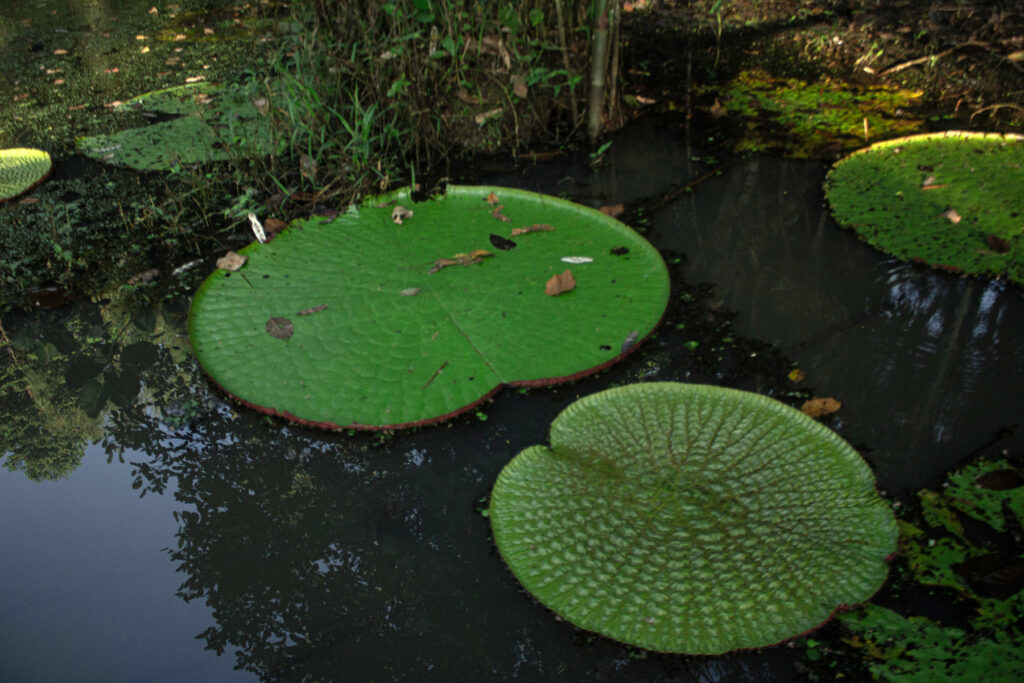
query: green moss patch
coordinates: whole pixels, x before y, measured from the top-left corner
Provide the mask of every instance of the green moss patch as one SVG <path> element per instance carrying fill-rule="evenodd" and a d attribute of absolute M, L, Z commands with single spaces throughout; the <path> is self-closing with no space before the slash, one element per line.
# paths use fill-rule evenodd
<path fill-rule="evenodd" d="M 886 138 L 921 131 L 923 121 L 909 115 L 906 110 L 918 104 L 921 92 L 885 86 L 861 87 L 834 81 L 810 83 L 797 79 L 778 79 L 759 71 L 743 71 L 718 94 L 723 115 L 731 118 L 739 126 L 737 150 L 743 152 L 779 152 L 794 158 L 822 158 L 862 146 L 866 140 Z"/>
<path fill-rule="evenodd" d="M 896 257 L 959 273 L 1003 277 L 1022 285 L 1024 279 L 1024 136 L 953 132 L 920 135 L 878 143 L 836 162 L 825 183 L 825 192 L 836 220 L 873 246 Z"/>
<path fill-rule="evenodd" d="M 674 383 L 647 383 L 615 388 L 583 398 L 565 409 L 552 423 L 550 447 L 535 446 L 522 451 L 503 469 L 494 487 L 490 507 L 495 542 L 514 574 L 537 599 L 577 626 L 649 650 L 706 655 L 769 645 L 798 635 L 826 621 L 837 608 L 869 599 L 886 579 L 886 558 L 896 550 L 897 526 L 889 507 L 876 493 L 874 478 L 865 461 L 835 433 L 798 411 L 765 396 L 719 387 Z"/>
<path fill-rule="evenodd" d="M 1024 471 L 1016 463 L 1002 460 L 975 462 L 950 475 L 940 491 L 919 491 L 920 509 L 900 522 L 900 551 L 910 591 L 915 583 L 953 596 L 970 619 L 953 624 L 872 605 L 840 617 L 849 634 L 847 642 L 863 651 L 872 673 L 879 679 L 893 681 L 969 680 L 1016 681 L 1024 679 L 1024 634 L 1019 618 L 1024 612 L 1024 551 L 1021 546 L 1021 521 L 1024 514 Z"/>

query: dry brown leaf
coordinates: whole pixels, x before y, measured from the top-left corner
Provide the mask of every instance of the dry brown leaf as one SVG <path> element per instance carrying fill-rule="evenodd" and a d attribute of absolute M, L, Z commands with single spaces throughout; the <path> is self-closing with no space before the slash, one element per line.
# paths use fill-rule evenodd
<path fill-rule="evenodd" d="M 313 314 L 328 308 L 328 304 L 322 304 L 315 306 L 311 307 L 298 312 L 297 315 L 302 316 Z"/>
<path fill-rule="evenodd" d="M 294 328 L 293 324 L 289 319 L 282 317 L 270 317 L 265 326 L 266 331 L 273 337 L 284 340 L 288 339 L 294 334 Z"/>
<path fill-rule="evenodd" d="M 942 217 L 945 218 L 954 224 L 957 224 L 963 219 L 955 209 L 951 208 L 941 214 Z"/>
<path fill-rule="evenodd" d="M 479 126 L 481 126 L 489 120 L 502 114 L 503 110 L 500 106 L 489 111 L 478 113 L 474 118 L 475 123 Z"/>
<path fill-rule="evenodd" d="M 726 110 L 717 97 L 714 102 L 709 109 L 709 113 L 715 118 L 721 118 L 726 116 Z"/>
<path fill-rule="evenodd" d="M 133 285 L 144 284 L 152 281 L 158 277 L 160 271 L 154 268 L 144 271 L 133 276 L 128 280 L 128 284 Z"/>
<path fill-rule="evenodd" d="M 487 101 L 479 97 L 471 95 L 465 88 L 459 88 L 455 93 L 455 97 L 464 103 L 471 105 L 477 105 Z"/>
<path fill-rule="evenodd" d="M 795 368 L 789 372 L 787 376 L 789 380 L 795 383 L 802 381 L 805 377 L 805 372 L 798 368 Z"/>
<path fill-rule="evenodd" d="M 816 398 L 807 400 L 801 407 L 801 412 L 813 418 L 816 418 L 834 413 L 840 409 L 842 405 L 839 401 L 830 397 L 825 398 Z"/>
<path fill-rule="evenodd" d="M 562 273 L 554 275 L 546 282 L 545 289 L 545 293 L 549 296 L 556 296 L 575 288 L 576 283 L 571 271 L 567 269 Z"/>
<path fill-rule="evenodd" d="M 265 234 L 270 237 L 282 231 L 288 225 L 286 221 L 272 217 L 266 219 L 263 225 L 264 225 Z"/>
<path fill-rule="evenodd" d="M 492 217 L 503 222 L 509 222 L 510 219 L 503 214 L 501 212 L 503 208 L 503 204 L 500 204 L 493 208 Z"/>
<path fill-rule="evenodd" d="M 987 246 L 997 253 L 1002 254 L 1009 252 L 1011 249 L 1011 242 L 991 234 L 988 234 L 985 239 Z"/>
<path fill-rule="evenodd" d="M 300 170 L 300 175 L 305 178 L 312 180 L 315 180 L 318 169 L 318 167 L 314 160 L 307 155 L 303 154 L 299 154 Z"/>
<path fill-rule="evenodd" d="M 624 211 L 624 204 L 615 204 L 617 205 L 604 206 L 600 207 L 599 211 L 604 214 L 609 216 L 614 217 L 621 215 Z"/>
<path fill-rule="evenodd" d="M 481 263 L 484 258 L 493 256 L 492 253 L 482 249 L 472 250 L 469 254 L 463 253 L 456 254 L 451 258 L 444 258 L 436 260 L 428 273 L 434 273 L 446 267 L 453 266 L 466 266 Z"/>
<path fill-rule="evenodd" d="M 511 232 L 510 236 L 512 237 L 523 234 L 540 231 L 553 231 L 554 229 L 550 224 L 535 224 L 534 225 L 525 227 L 514 228 Z"/>
<path fill-rule="evenodd" d="M 494 206 L 500 203 L 498 196 L 492 191 L 488 195 L 485 199 L 489 206 Z"/>
<path fill-rule="evenodd" d="M 516 96 L 520 98 L 526 98 L 528 94 L 528 87 L 525 78 L 521 75 L 513 75 L 510 80 L 512 85 L 513 91 Z"/>
<path fill-rule="evenodd" d="M 238 270 L 247 262 L 247 257 L 239 254 L 233 251 L 229 251 L 223 256 L 217 259 L 216 266 L 219 269 L 233 272 Z"/>
<path fill-rule="evenodd" d="M 400 205 L 396 205 L 393 210 L 391 216 L 393 222 L 399 225 L 403 224 L 404 220 L 413 216 L 414 212 L 406 207 Z"/>

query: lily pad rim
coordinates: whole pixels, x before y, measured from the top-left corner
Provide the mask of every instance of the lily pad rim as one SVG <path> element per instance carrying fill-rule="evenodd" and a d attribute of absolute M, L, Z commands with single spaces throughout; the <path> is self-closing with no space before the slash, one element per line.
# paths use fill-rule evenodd
<path fill-rule="evenodd" d="M 923 133 L 891 138 L 875 142 L 846 154 L 835 162 L 829 172 L 829 176 L 834 167 L 855 156 L 903 144 L 922 142 L 932 139 L 966 139 L 1001 140 L 1016 143 L 1024 143 L 1024 134 L 1005 132 L 994 132 L 951 130 Z"/>
<path fill-rule="evenodd" d="M 354 422 L 342 426 L 334 422 L 304 419 L 286 411 L 255 404 L 239 397 L 220 384 L 203 368 L 204 373 L 212 385 L 236 402 L 262 414 L 283 418 L 297 425 L 333 431 L 357 430 L 378 432 L 411 429 L 442 424 L 454 418 L 467 413 L 493 398 L 497 393 L 506 388 L 537 388 L 569 383 L 596 374 L 621 361 L 632 353 L 658 331 L 666 316 L 672 300 L 669 296 L 658 320 L 644 337 L 638 339 L 626 350 L 598 365 L 567 375 L 536 380 L 524 380 L 499 383 L 474 401 L 447 413 L 420 420 L 384 425 L 372 425 Z M 624 229 L 636 232 L 626 224 L 593 208 L 564 199 L 529 190 L 487 185 L 462 185 L 448 184 L 444 191 L 431 195 L 422 201 L 444 200 L 448 193 L 472 195 L 494 191 L 533 199 L 540 197 L 546 203 L 562 206 L 586 213 L 610 225 L 617 225 Z M 358 204 L 350 205 L 345 211 L 358 211 L 360 207 L 380 208 L 397 201 L 412 201 L 412 188 L 403 187 L 386 193 L 365 198 Z M 256 239 L 235 251 L 244 256 L 262 246 Z M 280 238 L 284 233 L 292 230 L 300 220 L 316 219 L 315 215 L 305 219 L 293 219 L 274 239 Z M 214 280 L 208 275 L 193 295 L 193 299 L 201 294 Z M 665 263 L 659 250 L 638 233 L 639 238 Z M 192 338 L 193 308 L 189 307 L 188 334 Z M 670 287 L 667 267 L 663 267 L 661 271 L 666 287 Z M 238 271 L 243 272 L 249 265 L 248 260 Z M 210 275 L 217 273 L 215 267 Z"/>

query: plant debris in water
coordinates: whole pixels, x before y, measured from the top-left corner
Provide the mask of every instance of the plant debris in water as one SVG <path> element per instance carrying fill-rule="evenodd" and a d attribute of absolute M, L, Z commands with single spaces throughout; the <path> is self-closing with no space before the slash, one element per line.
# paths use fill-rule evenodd
<path fill-rule="evenodd" d="M 978 461 L 952 473 L 939 491 L 923 490 L 918 493 L 919 514 L 901 520 L 900 552 L 907 581 L 917 585 L 953 594 L 969 615 L 965 623 L 947 623 L 874 604 L 839 617 L 850 633 L 847 643 L 862 650 L 873 675 L 886 681 L 1018 681 L 1024 679 L 1024 631 L 1019 617 L 1024 613 L 1024 538 L 1021 527 L 1024 511 L 1024 480 L 1020 466 L 1007 460 Z"/>
<path fill-rule="evenodd" d="M 888 86 L 861 87 L 832 80 L 810 83 L 794 78 L 775 78 L 761 71 L 743 71 L 719 93 L 717 118 L 727 118 L 739 131 L 735 149 L 740 152 L 779 152 L 793 158 L 822 158 L 861 147 L 870 141 L 917 132 L 923 129 L 924 122 L 910 113 L 921 97 L 920 92 Z"/>

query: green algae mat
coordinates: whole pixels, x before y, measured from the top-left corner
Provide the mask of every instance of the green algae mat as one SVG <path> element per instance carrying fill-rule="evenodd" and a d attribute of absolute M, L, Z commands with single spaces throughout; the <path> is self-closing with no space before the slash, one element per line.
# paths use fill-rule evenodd
<path fill-rule="evenodd" d="M 52 168 L 52 161 L 50 155 L 42 150 L 27 148 L 0 149 L 0 203 L 10 200 L 30 190 L 44 180 L 49 174 Z"/>
<path fill-rule="evenodd" d="M 258 410 L 326 428 L 392 428 L 436 422 L 471 408 L 506 385 L 533 386 L 574 379 L 612 364 L 649 335 L 661 318 L 670 294 L 667 270 L 658 252 L 631 228 L 593 209 L 548 196 L 506 188 L 449 186 L 445 194 L 421 203 L 410 202 L 407 191 L 369 201 L 334 218 L 315 217 L 294 222 L 268 244 L 254 243 L 239 251 L 245 265 L 225 263 L 203 283 L 193 299 L 188 330 L 198 360 L 211 379 L 231 395 Z"/>
<path fill-rule="evenodd" d="M 953 131 L 900 138 L 872 145 L 837 162 L 826 178 L 825 193 L 837 222 L 854 230 L 860 238 L 878 249 L 899 258 L 958 273 L 1005 278 L 1020 285 L 1024 279 L 1024 136 Z"/>
<path fill-rule="evenodd" d="M 760 153 L 776 151 L 793 158 L 834 158 L 837 152 L 854 150 L 864 145 L 866 140 L 888 138 L 922 131 L 925 122 L 911 113 L 920 103 L 922 92 L 886 86 L 865 87 L 831 80 L 810 83 L 797 79 L 775 78 L 760 70 L 741 71 L 725 88 L 707 88 L 706 92 L 718 94 L 721 100 L 712 115 L 731 118 L 738 127 L 737 152 Z"/>
<path fill-rule="evenodd" d="M 538 600 L 575 625 L 645 649 L 686 654 L 710 654 L 774 644 L 820 625 L 840 608 L 870 599 L 887 576 L 887 559 L 897 548 L 897 523 L 888 505 L 876 492 L 874 475 L 859 454 L 831 430 L 795 409 L 762 395 L 719 387 L 677 383 L 646 383 L 614 388 L 582 398 L 565 409 L 551 425 L 550 447 L 536 446 L 520 452 L 500 473 L 492 493 L 489 511 L 497 547 L 516 577 Z"/>

